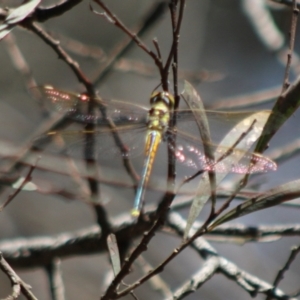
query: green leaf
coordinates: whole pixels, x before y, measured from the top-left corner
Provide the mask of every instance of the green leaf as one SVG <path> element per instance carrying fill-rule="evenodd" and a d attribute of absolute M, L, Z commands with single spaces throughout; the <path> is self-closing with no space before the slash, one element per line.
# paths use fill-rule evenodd
<path fill-rule="evenodd" d="M 300 78 L 298 78 L 297 81 L 292 84 L 283 94 L 279 96 L 274 107 L 262 134 L 256 146 L 255 151 L 261 153 L 268 147 L 269 142 L 274 135 L 276 133 L 289 117 L 291 117 L 298 108 L 300 104 Z"/>
<path fill-rule="evenodd" d="M 219 225 L 247 214 L 281 204 L 282 203 L 296 198 L 300 196 L 300 180 L 296 180 L 289 183 L 284 184 L 280 186 L 270 190 L 264 193 L 259 196 L 252 198 L 239 205 L 225 214 L 215 221 L 208 227 L 208 231 L 212 230 Z"/>
<path fill-rule="evenodd" d="M 210 134 L 209 123 L 205 112 L 204 105 L 199 95 L 192 85 L 188 81 L 184 81 L 184 90 L 182 96 L 185 101 L 190 109 L 192 110 L 194 118 L 198 127 L 202 142 L 203 142 L 203 148 L 205 156 L 209 158 L 212 161 L 214 161 L 214 152 L 212 146 L 211 148 L 212 143 Z M 215 203 L 216 176 L 214 171 L 209 171 L 208 175 L 210 187 L 210 193 L 213 203 Z M 188 234 L 188 232 L 195 220 L 195 215 L 191 212 L 187 220 L 187 230 L 185 238 Z"/>
<path fill-rule="evenodd" d="M 222 151 L 222 147 L 230 147 L 239 139 L 241 135 L 248 130 L 251 125 L 255 121 L 254 125 L 254 129 L 250 131 L 247 135 L 238 145 L 239 148 L 248 151 L 251 147 L 259 137 L 270 114 L 270 111 L 260 111 L 255 113 L 254 113 L 237 124 L 229 132 L 223 139 L 219 145 L 220 149 L 220 153 L 218 153 L 218 149 L 216 150 L 215 159 L 218 159 L 221 155 L 219 154 L 225 151 Z M 210 185 L 208 173 L 204 173 L 201 177 L 197 188 L 196 195 L 193 201 L 189 214 L 187 225 L 184 236 L 185 239 L 188 235 L 190 230 L 194 222 L 200 213 L 203 207 L 209 198 L 210 192 Z M 225 162 L 236 163 L 243 158 L 244 154 L 242 150 L 237 155 L 235 154 L 234 158 L 230 155 L 223 160 L 221 160 Z M 216 186 L 221 182 L 228 173 L 216 173 Z"/>

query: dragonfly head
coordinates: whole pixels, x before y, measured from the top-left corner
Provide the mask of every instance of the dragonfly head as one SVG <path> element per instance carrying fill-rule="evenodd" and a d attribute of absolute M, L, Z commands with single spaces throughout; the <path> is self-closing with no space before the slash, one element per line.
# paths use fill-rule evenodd
<path fill-rule="evenodd" d="M 174 108 L 175 101 L 173 95 L 169 93 L 164 91 L 162 92 L 157 92 L 157 91 L 151 94 L 150 103 L 152 107 L 157 105 L 157 104 L 161 103 L 167 106 L 169 110 L 173 110 Z"/>
<path fill-rule="evenodd" d="M 154 92 L 151 96 L 150 101 L 151 109 L 149 110 L 148 117 L 148 128 L 152 130 L 156 130 L 164 133 L 168 125 L 170 117 L 170 113 L 171 113 L 174 107 L 174 97 L 170 94 L 167 92 Z"/>

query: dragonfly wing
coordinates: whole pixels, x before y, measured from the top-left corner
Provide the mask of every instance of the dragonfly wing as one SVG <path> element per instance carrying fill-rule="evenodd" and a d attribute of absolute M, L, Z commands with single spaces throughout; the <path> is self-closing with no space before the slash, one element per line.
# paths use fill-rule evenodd
<path fill-rule="evenodd" d="M 49 86 L 39 86 L 33 87 L 30 91 L 43 101 L 48 111 L 52 112 L 56 112 L 63 115 L 70 117 L 75 120 L 79 121 L 83 119 L 85 110 L 83 108 L 87 105 L 88 101 L 82 101 L 89 99 L 86 97 L 82 97 L 82 95 L 73 93 L 69 93 Z M 82 107 L 79 105 L 82 104 Z"/>
<path fill-rule="evenodd" d="M 276 170 L 276 164 L 271 160 L 266 157 L 256 153 L 252 153 L 241 149 L 215 145 L 211 144 L 210 146 L 215 154 L 215 161 L 213 161 L 204 155 L 203 147 L 198 140 L 198 142 L 185 138 L 178 134 L 178 139 L 175 147 L 174 148 L 170 142 L 168 146 L 174 154 L 177 161 L 178 162 L 191 169 L 195 172 L 202 171 L 214 171 L 217 173 L 234 173 L 243 174 L 272 171 L 270 170 Z M 253 165 L 249 165 L 252 161 Z"/>
<path fill-rule="evenodd" d="M 106 113 L 109 118 L 117 125 L 142 124 L 147 125 L 148 108 L 141 106 L 128 102 L 116 100 L 107 100 L 105 101 L 106 107 Z M 101 125 L 101 118 L 98 123 L 99 124 L 100 123 Z"/>
<path fill-rule="evenodd" d="M 224 155 L 225 149 L 235 144 L 239 139 L 240 141 L 237 146 L 246 151 L 238 150 L 238 152 L 234 152 L 224 159 L 223 164 L 227 158 L 230 162 L 225 164 L 226 169 L 235 171 L 239 170 L 239 173 L 244 173 L 245 169 L 244 164 L 240 161 L 243 157 L 250 162 L 251 162 L 253 155 L 257 158 L 257 163 L 258 169 L 252 171 L 261 171 L 276 170 L 277 167 L 275 163 L 266 158 L 254 153 L 249 155 L 247 152 L 259 137 L 266 122 L 269 116 L 266 112 L 262 111 L 251 115 L 237 124 L 222 140 L 219 147 L 217 145 L 215 159 L 219 159 Z M 187 225 L 184 236 L 186 238 L 194 221 L 201 211 L 204 205 L 209 198 L 210 190 L 208 175 L 204 174 L 199 181 L 195 197 L 192 204 L 189 215 Z M 228 172 L 216 172 L 216 181 L 217 185 L 221 182 Z M 243 133 L 247 133 L 242 140 Z M 257 127 L 253 127 L 253 123 L 257 125 Z M 233 156 L 234 160 L 231 160 Z"/>
<path fill-rule="evenodd" d="M 115 100 L 104 100 L 96 98 L 91 98 L 84 94 L 79 94 L 71 93 L 54 88 L 50 86 L 39 86 L 31 89 L 31 91 L 44 100 L 47 109 L 53 112 L 57 112 L 70 118 L 77 122 L 103 125 L 107 125 L 108 118 L 118 124 L 146 123 L 147 109 L 141 106 L 132 103 Z M 90 113 L 90 106 L 92 101 L 97 110 L 93 109 L 93 113 Z"/>
<path fill-rule="evenodd" d="M 242 133 L 249 124 L 250 123 L 243 125 L 243 120 L 249 120 L 249 118 L 257 113 L 257 111 L 223 112 L 225 111 L 213 111 L 205 110 L 205 114 L 208 121 L 211 138 L 215 143 L 220 143 L 223 138 L 229 131 L 235 127 L 235 131 Z M 182 109 L 177 111 L 177 126 L 179 130 L 198 136 L 199 136 L 199 131 L 196 125 L 194 115 L 201 113 L 196 110 L 193 112 L 189 109 Z M 263 128 L 263 123 L 258 120 L 253 126 L 254 130 L 261 132 Z M 265 110 L 259 112 L 259 118 L 264 119 L 268 118 L 271 111 Z M 237 123 L 240 126 L 236 127 Z"/>
<path fill-rule="evenodd" d="M 57 131 L 49 132 L 45 135 L 41 136 L 34 141 L 36 145 L 42 144 L 45 139 L 51 139 L 50 143 L 50 147 L 46 148 L 51 152 L 64 154 L 79 159 L 83 159 L 87 158 L 90 159 L 94 158 L 101 161 L 105 161 L 109 158 L 121 157 L 125 156 L 132 157 L 137 156 L 143 153 L 145 128 L 140 126 L 132 126 L 128 127 L 117 127 L 116 136 L 110 129 L 104 128 L 92 131 L 78 130 Z"/>

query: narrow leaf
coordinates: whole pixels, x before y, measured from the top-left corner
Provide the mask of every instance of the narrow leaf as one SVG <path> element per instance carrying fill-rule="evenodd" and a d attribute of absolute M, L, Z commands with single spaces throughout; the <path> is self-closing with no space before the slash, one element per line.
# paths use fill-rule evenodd
<path fill-rule="evenodd" d="M 186 103 L 193 113 L 194 118 L 197 124 L 202 141 L 206 144 L 210 144 L 211 140 L 208 120 L 207 119 L 203 103 L 200 96 L 199 95 L 192 85 L 187 81 L 185 81 L 184 84 L 184 89 L 182 93 L 182 96 Z M 213 153 L 210 154 L 213 156 Z"/>
<path fill-rule="evenodd" d="M 300 76 L 283 94 L 281 94 L 278 98 L 273 108 L 272 113 L 269 118 L 268 122 L 267 122 L 262 135 L 259 140 L 255 149 L 255 151 L 260 153 L 265 150 L 268 145 L 270 140 L 289 117 L 291 117 L 298 108 L 300 104 Z"/>
<path fill-rule="evenodd" d="M 120 257 L 116 237 L 114 234 L 110 234 L 107 238 L 107 243 L 111 261 L 113 269 L 114 275 L 116 276 L 119 272 L 121 269 Z"/>
<path fill-rule="evenodd" d="M 275 206 L 287 201 L 300 197 L 300 180 L 296 180 L 289 183 L 284 184 L 278 187 L 272 189 L 264 193 L 259 196 L 252 198 L 239 205 L 225 214 L 215 221 L 208 227 L 208 231 L 212 230 L 219 225 L 242 216 L 260 210 Z"/>
<path fill-rule="evenodd" d="M 251 125 L 255 121 L 254 125 L 254 129 L 250 131 L 244 139 L 243 138 L 237 147 L 246 151 L 250 149 L 251 147 L 259 137 L 270 114 L 270 111 L 261 111 L 251 115 L 240 122 L 224 137 L 219 146 L 231 147 L 240 137 L 243 133 L 247 131 Z M 201 177 L 194 200 L 191 207 L 188 219 L 187 226 L 185 231 L 184 238 L 186 238 L 195 220 L 200 213 L 203 207 L 209 198 L 210 192 L 210 185 L 208 175 L 206 172 Z M 230 155 L 223 160 L 226 164 L 226 160 L 238 162 L 243 156 L 243 152 L 240 152 L 240 155 L 234 158 Z M 228 173 L 216 173 L 216 186 L 220 183 Z M 216 152 L 215 159 L 219 159 L 220 155 L 217 148 Z"/>
<path fill-rule="evenodd" d="M 211 146 L 212 144 L 210 132 L 209 125 L 202 100 L 198 93 L 188 81 L 184 81 L 184 90 L 182 94 L 183 98 L 193 113 L 194 118 L 198 127 L 199 131 L 203 144 L 203 148 L 205 156 L 209 158 L 212 161 L 214 161 L 214 152 Z M 208 176 L 210 187 L 210 193 L 212 200 L 213 205 L 215 205 L 216 176 L 214 170 L 208 172 Z M 195 219 L 193 214 L 190 214 L 187 221 L 187 226 L 192 226 Z"/>

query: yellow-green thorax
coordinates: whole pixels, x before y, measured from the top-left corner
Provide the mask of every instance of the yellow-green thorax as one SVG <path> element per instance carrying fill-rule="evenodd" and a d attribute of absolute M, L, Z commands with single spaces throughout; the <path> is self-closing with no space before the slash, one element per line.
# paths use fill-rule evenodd
<path fill-rule="evenodd" d="M 165 133 L 169 123 L 171 113 L 174 109 L 174 98 L 170 93 L 166 92 L 155 92 L 151 95 L 150 102 L 151 107 L 148 113 L 148 129 L 150 130 L 154 130 L 160 132 L 161 134 Z"/>

